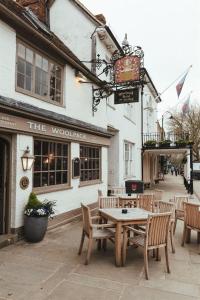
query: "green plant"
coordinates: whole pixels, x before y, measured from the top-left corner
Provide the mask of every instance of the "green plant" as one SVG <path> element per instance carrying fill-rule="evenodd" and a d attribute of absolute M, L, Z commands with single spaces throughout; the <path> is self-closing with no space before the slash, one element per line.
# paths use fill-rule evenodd
<path fill-rule="evenodd" d="M 170 144 L 171 142 L 171 140 L 167 139 L 165 140 L 163 140 L 158 143 L 161 145 Z"/>
<path fill-rule="evenodd" d="M 149 140 L 145 142 L 144 145 L 147 146 L 155 146 L 156 144 L 156 140 Z"/>
<path fill-rule="evenodd" d="M 33 216 L 37 217 L 46 216 L 50 217 L 55 213 L 54 209 L 55 205 L 55 201 L 44 200 L 42 203 L 37 197 L 36 194 L 32 192 L 33 193 L 30 193 L 28 201 L 25 207 L 24 213 L 26 216 L 30 216 L 33 217 Z"/>
<path fill-rule="evenodd" d="M 185 146 L 187 143 L 187 141 L 182 139 L 178 139 L 180 140 L 175 141 L 175 144 L 181 146 Z"/>

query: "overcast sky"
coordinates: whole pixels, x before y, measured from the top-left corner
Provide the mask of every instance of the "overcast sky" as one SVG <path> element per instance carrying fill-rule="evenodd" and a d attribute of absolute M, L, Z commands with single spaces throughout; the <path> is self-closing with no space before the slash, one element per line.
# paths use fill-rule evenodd
<path fill-rule="evenodd" d="M 145 66 L 149 73 L 157 89 L 160 93 L 168 86 L 191 65 L 193 65 L 189 72 L 179 99 L 178 99 L 175 87 L 178 81 L 168 90 L 161 96 L 162 102 L 158 107 L 160 115 L 173 107 L 180 110 L 184 101 L 188 94 L 192 91 L 191 98 L 192 103 L 198 102 L 200 105 L 200 4 L 200 0 L 125 0 L 121 1 L 117 0 L 80 0 L 93 14 L 103 13 L 107 20 L 107 24 L 115 35 L 121 44 L 126 32 L 128 35 L 128 40 L 131 45 L 139 45 L 143 48 L 145 55 Z"/>

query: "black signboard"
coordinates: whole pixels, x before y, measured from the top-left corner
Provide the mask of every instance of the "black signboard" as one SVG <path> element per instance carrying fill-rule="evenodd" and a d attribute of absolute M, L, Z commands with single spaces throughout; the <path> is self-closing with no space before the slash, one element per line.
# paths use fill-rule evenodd
<path fill-rule="evenodd" d="M 72 178 L 76 178 L 80 177 L 80 160 L 77 156 L 77 158 L 74 158 L 72 161 Z"/>
<path fill-rule="evenodd" d="M 114 102 L 114 104 L 122 104 L 126 103 L 139 102 L 139 89 L 137 88 L 133 88 L 131 89 L 127 89 L 119 90 L 115 91 Z"/>

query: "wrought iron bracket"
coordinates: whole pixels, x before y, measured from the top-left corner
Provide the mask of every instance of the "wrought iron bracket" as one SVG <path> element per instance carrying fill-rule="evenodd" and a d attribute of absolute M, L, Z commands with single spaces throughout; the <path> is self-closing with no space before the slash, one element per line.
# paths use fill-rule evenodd
<path fill-rule="evenodd" d="M 96 88 L 92 87 L 93 100 L 92 105 L 92 111 L 94 116 L 94 112 L 98 111 L 97 110 L 97 107 L 100 103 L 101 100 L 105 98 L 106 100 L 113 92 L 113 88 L 112 90 L 111 86 L 107 85 L 105 86 L 104 86 L 100 88 Z"/>

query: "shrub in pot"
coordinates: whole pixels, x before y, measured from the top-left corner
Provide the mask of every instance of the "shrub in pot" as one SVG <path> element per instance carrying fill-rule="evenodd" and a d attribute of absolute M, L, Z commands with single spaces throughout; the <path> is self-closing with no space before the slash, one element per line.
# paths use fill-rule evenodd
<path fill-rule="evenodd" d="M 159 142 L 159 146 L 162 147 L 169 147 L 171 143 L 171 140 L 163 140 Z"/>
<path fill-rule="evenodd" d="M 54 211 L 55 201 L 50 201 L 46 200 L 42 202 L 38 200 L 37 196 L 33 193 L 30 193 L 28 201 L 25 207 L 24 214 L 24 231 L 25 239 L 30 242 L 38 242 L 42 240 L 43 239 L 47 229 L 48 222 L 48 218 L 52 216 L 55 212 Z"/>
<path fill-rule="evenodd" d="M 182 147 L 181 146 L 183 147 L 187 145 L 187 141 L 182 139 L 178 139 L 180 140 L 175 141 L 175 145 L 178 147 Z"/>
<path fill-rule="evenodd" d="M 156 140 L 149 140 L 145 142 L 144 145 L 146 147 L 155 147 L 156 145 Z"/>

